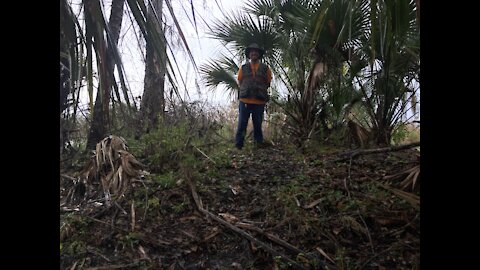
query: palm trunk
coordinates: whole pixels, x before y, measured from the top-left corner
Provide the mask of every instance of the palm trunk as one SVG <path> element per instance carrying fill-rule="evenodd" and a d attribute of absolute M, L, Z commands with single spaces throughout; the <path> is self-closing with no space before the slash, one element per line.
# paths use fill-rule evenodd
<path fill-rule="evenodd" d="M 70 72 L 66 69 L 62 67 L 62 64 L 64 65 L 68 63 L 63 63 L 61 61 L 60 66 L 60 94 L 60 102 L 59 113 L 61 114 L 68 106 L 67 102 L 69 93 L 70 93 L 70 89 L 68 81 L 70 77 Z"/>
<path fill-rule="evenodd" d="M 105 69 L 101 81 L 101 85 L 97 94 L 94 107 L 92 121 L 87 142 L 87 149 L 94 149 L 97 143 L 105 137 L 107 136 L 110 130 L 109 103 L 111 95 L 111 82 L 113 75 L 114 65 L 112 49 L 110 46 L 108 49 L 108 54 L 103 42 L 103 44 L 99 44 L 99 47 L 103 47 L 105 58 L 105 62 L 99 64 Z M 123 8 L 125 0 L 113 0 L 112 4 L 112 8 L 109 20 L 109 28 L 111 32 L 112 43 L 117 47 L 123 15 Z"/>
<path fill-rule="evenodd" d="M 373 131 L 374 141 L 375 142 L 377 146 L 381 146 L 383 147 L 390 146 L 391 137 L 392 133 L 392 128 L 384 123 L 380 123 Z"/>
<path fill-rule="evenodd" d="M 165 106 L 164 93 L 164 87 L 166 68 L 166 47 L 162 27 L 162 12 L 163 0 L 154 0 L 153 3 L 154 7 L 149 9 L 148 18 L 155 26 L 156 31 L 160 33 L 161 41 L 160 47 L 161 55 L 158 55 L 153 43 L 153 39 L 150 33 L 147 33 L 146 42 L 146 60 L 144 86 L 144 92 L 142 98 L 141 106 L 140 110 L 141 118 L 144 122 L 144 126 L 148 133 L 148 131 L 157 127 L 159 115 L 163 115 Z"/>

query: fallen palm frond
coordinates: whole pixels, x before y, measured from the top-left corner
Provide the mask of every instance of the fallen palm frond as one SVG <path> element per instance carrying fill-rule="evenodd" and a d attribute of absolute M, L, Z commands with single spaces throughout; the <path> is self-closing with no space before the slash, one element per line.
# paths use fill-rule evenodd
<path fill-rule="evenodd" d="M 196 191 L 195 185 L 192 180 L 187 177 L 187 183 L 190 189 L 192 196 L 196 206 L 199 211 L 204 214 L 208 217 L 220 223 L 230 229 L 238 233 L 247 239 L 263 247 L 266 251 L 270 253 L 274 256 L 278 256 L 286 260 L 293 267 L 297 269 L 307 269 L 307 268 L 293 260 L 281 253 L 275 250 L 268 245 L 254 237 L 238 227 L 225 220 L 220 218 L 212 213 L 208 211 L 203 208 L 203 204 Z"/>
<path fill-rule="evenodd" d="M 419 183 L 420 169 L 420 165 L 416 165 L 416 166 L 406 169 L 398 173 L 393 175 L 386 176 L 382 179 L 387 180 L 394 180 L 403 179 L 401 183 L 399 184 L 402 190 L 406 190 L 409 189 L 413 192 Z"/>
<path fill-rule="evenodd" d="M 387 185 L 386 185 L 379 183 L 380 186 L 390 191 L 399 197 L 403 199 L 412 205 L 414 208 L 419 209 L 420 205 L 420 197 L 414 194 L 407 192 L 394 188 L 390 187 Z"/>
<path fill-rule="evenodd" d="M 419 179 L 420 171 L 420 166 L 418 165 L 414 167 L 412 172 L 402 181 L 401 186 L 403 190 L 405 190 L 411 187 L 412 192 L 415 188 L 417 183 L 419 183 L 420 182 L 416 180 Z"/>
<path fill-rule="evenodd" d="M 143 169 L 146 167 L 137 160 L 133 155 L 128 152 L 128 147 L 125 140 L 123 138 L 112 135 L 110 135 L 97 144 L 93 155 L 83 171 L 82 175 L 87 183 L 100 180 L 101 182 L 107 205 L 110 205 L 111 195 L 115 195 L 115 199 L 119 199 L 125 193 L 130 185 L 132 179 L 140 177 L 144 173 Z"/>

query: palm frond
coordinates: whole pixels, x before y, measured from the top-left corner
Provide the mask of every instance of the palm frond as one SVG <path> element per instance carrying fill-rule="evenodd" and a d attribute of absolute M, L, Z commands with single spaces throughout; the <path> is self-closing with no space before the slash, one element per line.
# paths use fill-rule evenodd
<path fill-rule="evenodd" d="M 210 61 L 200 67 L 200 72 L 201 76 L 205 82 L 205 86 L 209 88 L 211 91 L 216 90 L 218 86 L 223 85 L 229 93 L 229 97 L 235 97 L 238 92 L 239 87 L 237 82 L 236 75 L 238 71 L 238 67 L 234 61 L 224 56 L 219 62 Z"/>
<path fill-rule="evenodd" d="M 287 34 L 287 35 L 304 33 L 306 28 L 307 22 L 309 22 L 312 12 L 318 6 L 311 3 L 315 1 L 304 1 L 286 0 L 282 1 L 264 0 L 256 0 L 247 3 L 244 9 L 247 13 L 259 17 L 265 16 L 271 19 L 277 29 L 280 29 L 282 33 Z"/>
<path fill-rule="evenodd" d="M 213 30 L 212 37 L 219 40 L 225 44 L 230 44 L 239 54 L 242 59 L 245 59 L 244 52 L 247 46 L 252 43 L 256 43 L 266 50 L 265 58 L 269 58 L 269 52 L 275 50 L 281 42 L 281 37 L 274 27 L 273 22 L 267 17 L 256 17 L 249 14 L 238 14 L 228 15 L 226 20 L 219 21 L 215 21 L 212 28 Z"/>
<path fill-rule="evenodd" d="M 114 200 L 120 200 L 123 194 L 127 191 L 130 186 L 132 179 L 138 178 L 144 171 L 145 166 L 136 159 L 133 155 L 128 152 L 128 147 L 125 140 L 121 137 L 111 135 L 100 141 L 97 145 L 93 155 L 88 163 L 84 167 L 81 174 L 87 184 L 91 184 L 95 181 L 100 181 L 107 204 L 110 204 L 112 194 L 115 195 Z"/>
<path fill-rule="evenodd" d="M 184 46 L 192 62 L 194 69 L 197 70 L 197 67 L 191 51 L 187 42 L 185 36 L 181 27 L 176 17 L 175 12 L 174 12 L 171 4 L 171 0 L 165 0 L 165 4 L 166 3 L 171 16 L 174 22 L 178 32 L 180 36 Z"/>
<path fill-rule="evenodd" d="M 169 44 L 166 40 L 165 33 L 162 31 L 158 31 L 154 22 L 148 19 L 148 11 L 144 1 L 140 0 L 126 0 L 138 25 L 144 36 L 148 38 L 152 46 L 160 58 L 160 61 L 166 61 L 167 65 L 167 69 L 166 76 L 178 98 L 182 100 L 180 93 L 178 89 L 178 82 L 174 67 L 168 54 L 164 54 L 163 51 L 164 43 L 170 48 Z M 174 53 L 173 56 L 174 63 L 178 66 L 177 60 L 175 58 Z M 160 21 L 157 14 L 156 19 L 158 23 Z M 185 83 L 182 76 L 182 81 L 185 86 Z M 179 25 L 176 29 L 181 29 Z M 163 56 L 166 59 L 162 59 Z M 189 53 L 191 51 L 188 49 Z"/>

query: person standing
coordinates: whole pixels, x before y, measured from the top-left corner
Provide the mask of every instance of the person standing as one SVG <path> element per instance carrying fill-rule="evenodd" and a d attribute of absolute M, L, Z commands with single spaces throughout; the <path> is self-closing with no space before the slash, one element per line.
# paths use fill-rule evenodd
<path fill-rule="evenodd" d="M 245 51 L 245 55 L 249 60 L 249 62 L 243 65 L 240 69 L 237 77 L 240 88 L 239 95 L 239 107 L 238 126 L 236 134 L 236 140 L 235 147 L 238 149 L 242 149 L 244 145 L 244 141 L 249 118 L 252 117 L 255 145 L 262 145 L 264 140 L 263 136 L 262 127 L 263 117 L 265 106 L 269 99 L 268 89 L 270 86 L 272 76 L 270 68 L 265 63 L 261 62 L 265 51 L 256 44 L 254 43 L 248 46 Z"/>

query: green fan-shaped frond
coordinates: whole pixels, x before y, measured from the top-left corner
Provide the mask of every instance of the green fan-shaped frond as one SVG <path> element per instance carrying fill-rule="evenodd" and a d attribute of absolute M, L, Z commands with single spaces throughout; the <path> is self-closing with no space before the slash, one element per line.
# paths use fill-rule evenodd
<path fill-rule="evenodd" d="M 206 64 L 200 66 L 199 70 L 205 84 L 211 91 L 215 90 L 221 85 L 225 86 L 226 89 L 229 93 L 229 97 L 234 97 L 238 92 L 239 87 L 237 81 L 236 75 L 238 71 L 238 67 L 235 62 L 231 59 L 224 56 L 218 61 L 210 61 Z"/>

